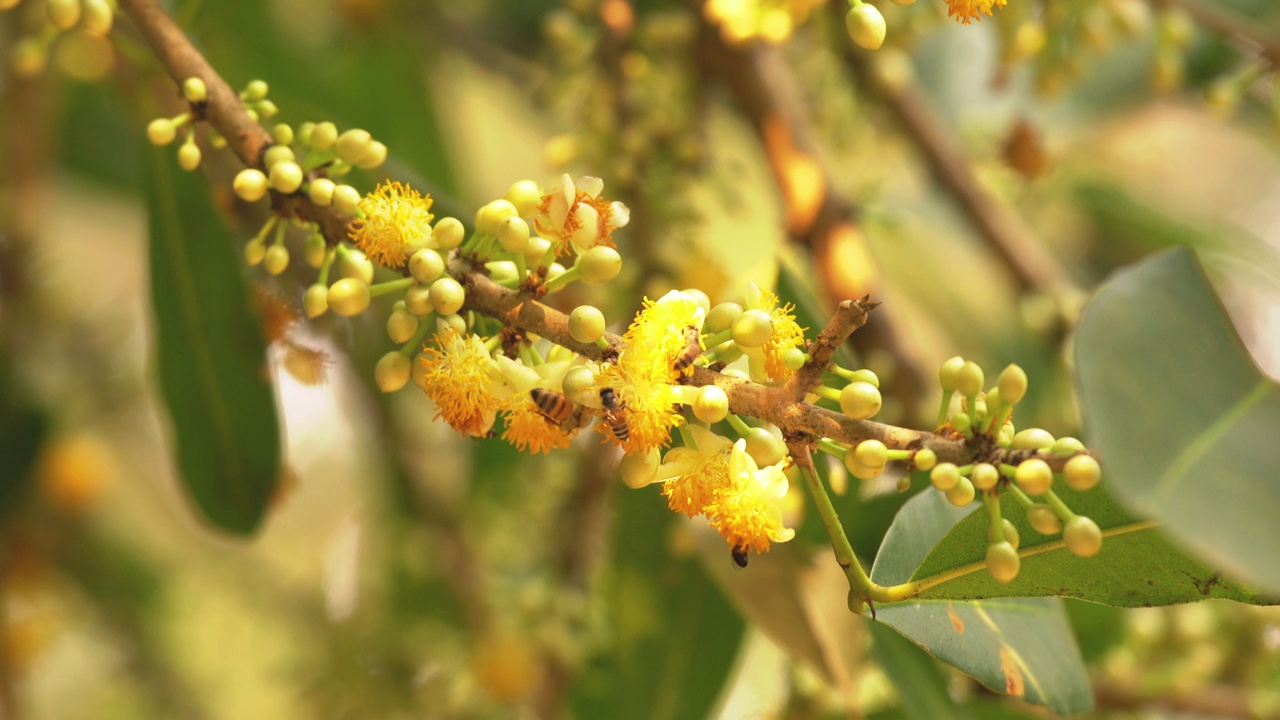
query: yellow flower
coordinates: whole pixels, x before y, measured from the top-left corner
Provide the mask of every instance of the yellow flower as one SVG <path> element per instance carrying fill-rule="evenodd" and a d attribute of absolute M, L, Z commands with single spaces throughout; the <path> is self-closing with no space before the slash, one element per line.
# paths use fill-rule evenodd
<path fill-rule="evenodd" d="M 785 355 L 788 350 L 805 347 L 804 329 L 799 326 L 793 313 L 795 307 L 790 303 L 778 307 L 779 298 L 772 292 L 760 290 L 754 283 L 748 283 L 745 298 L 748 309 L 762 310 L 771 314 L 773 334 L 760 349 L 749 349 L 747 353 L 752 360 L 752 379 L 761 382 L 783 383 L 795 372 L 785 365 Z"/>
<path fill-rule="evenodd" d="M 431 222 L 435 216 L 429 211 L 433 202 L 429 195 L 425 197 L 407 185 L 392 181 L 380 185 L 360 201 L 359 206 L 363 216 L 354 220 L 350 227 L 350 240 L 374 262 L 388 268 L 401 268 L 411 252 L 428 245 L 432 236 Z"/>
<path fill-rule="evenodd" d="M 981 22 L 983 14 L 990 16 L 993 8 L 1000 8 L 1005 6 L 1007 0 L 947 0 L 949 17 L 953 17 L 963 24 L 969 24 L 974 18 Z"/>
<path fill-rule="evenodd" d="M 542 198 L 534 224 L 536 231 L 555 243 L 558 255 L 568 255 L 570 247 L 580 254 L 598 245 L 615 246 L 611 239 L 613 229 L 625 226 L 629 221 L 629 209 L 621 202 L 610 202 L 599 196 L 603 188 L 603 179 L 592 177 L 581 177 L 576 182 L 566 173 L 558 185 Z"/>
<path fill-rule="evenodd" d="M 549 453 L 551 449 L 567 448 L 578 431 L 577 427 L 567 428 L 552 422 L 539 410 L 530 393 L 537 387 L 560 393 L 564 376 L 570 367 L 568 361 L 547 362 L 534 368 L 525 367 L 521 362 L 498 355 L 494 360 L 500 374 L 505 381 L 505 387 L 496 391 L 499 396 L 511 393 L 502 408 L 506 426 L 501 437 L 521 451 L 528 449 L 531 453 Z M 565 408 L 572 412 L 576 410 Z"/>
<path fill-rule="evenodd" d="M 788 483 L 783 471 L 786 461 L 760 469 L 745 449 L 745 440 L 739 439 L 730 453 L 728 486 L 716 493 L 716 500 L 705 507 L 704 512 L 710 522 L 732 547 L 761 553 L 769 551 L 771 542 L 784 542 L 794 538 L 795 530 L 785 527 L 781 502 L 787 493 Z"/>
<path fill-rule="evenodd" d="M 645 299 L 643 308 L 624 335 L 626 345 L 617 363 L 604 369 L 597 377 L 597 389 L 612 388 L 622 407 L 620 413 L 629 426 L 629 438 L 619 442 L 628 454 L 664 446 L 668 443 L 671 429 L 684 423 L 678 409 L 679 397 L 674 385 L 680 373 L 674 369 L 675 360 L 688 348 L 687 327 L 701 329 L 706 311 L 691 296 L 674 290 L 655 302 Z M 612 433 L 608 423 L 601 423 L 601 429 L 608 438 Z"/>
<path fill-rule="evenodd" d="M 663 492 L 672 510 L 693 517 L 699 514 L 716 499 L 717 492 L 725 489 L 730 485 L 729 464 L 731 443 L 727 439 L 699 426 L 693 425 L 687 431 L 692 434 L 696 447 L 680 447 L 669 450 L 653 481 L 664 483 Z"/>
<path fill-rule="evenodd" d="M 437 405 L 435 418 L 444 418 L 449 425 L 459 432 L 478 437 L 487 435 L 492 426 L 503 400 L 496 392 L 503 383 L 495 365 L 482 339 L 472 333 L 461 336 L 454 328 L 444 326 L 434 337 L 436 348 L 424 348 L 422 385 L 425 392 Z"/>

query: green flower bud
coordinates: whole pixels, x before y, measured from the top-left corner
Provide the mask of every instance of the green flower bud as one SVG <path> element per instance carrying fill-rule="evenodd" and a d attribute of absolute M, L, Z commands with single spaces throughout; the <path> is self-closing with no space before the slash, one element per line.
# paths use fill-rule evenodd
<path fill-rule="evenodd" d="M 562 384 L 563 392 L 568 399 L 574 402 L 599 409 L 601 405 L 599 395 L 595 388 L 596 376 L 590 369 L 584 366 L 577 366 L 572 368 L 565 374 Z"/>
<path fill-rule="evenodd" d="M 372 284 L 373 278 L 373 265 L 361 250 L 351 250 L 339 257 L 336 267 L 339 277 L 357 279 L 367 285 Z"/>
<path fill-rule="evenodd" d="M 518 216 L 526 220 L 531 219 L 538 214 L 543 194 L 541 187 L 535 181 L 526 179 L 513 183 L 506 192 L 504 198 L 516 208 Z"/>
<path fill-rule="evenodd" d="M 1045 430 L 1038 428 L 1030 428 L 1017 432 L 1014 436 L 1012 442 L 1012 448 L 1018 450 L 1037 450 L 1049 448 L 1054 444 L 1054 439 L 1052 435 Z"/>
<path fill-rule="evenodd" d="M 465 229 L 460 221 L 452 217 L 443 217 L 434 225 L 434 239 L 441 249 L 446 251 L 458 247 L 464 238 Z"/>
<path fill-rule="evenodd" d="M 911 487 L 911 480 L 909 476 L 903 475 L 898 478 L 896 482 L 896 489 L 898 493 L 905 493 L 909 491 Z"/>
<path fill-rule="evenodd" d="M 334 189 L 332 195 L 333 207 L 339 212 L 348 215 L 356 215 L 362 195 L 352 186 L 343 184 L 338 184 Z"/>
<path fill-rule="evenodd" d="M 937 465 L 937 458 L 936 454 L 932 449 L 924 448 L 916 451 L 912 457 L 912 462 L 915 468 L 922 471 L 930 471 Z"/>
<path fill-rule="evenodd" d="M 478 210 L 475 217 L 475 225 L 477 232 L 496 237 L 500 226 L 508 218 L 519 216 L 516 207 L 508 201 L 501 199 L 489 202 Z"/>
<path fill-rule="evenodd" d="M 434 311 L 434 305 L 430 298 L 430 286 L 426 285 L 414 285 L 407 290 L 404 299 L 406 309 L 415 316 L 423 317 Z"/>
<path fill-rule="evenodd" d="M 355 278 L 344 278 L 334 283 L 329 289 L 327 301 L 330 308 L 339 315 L 346 317 L 352 317 L 361 313 L 369 307 L 371 300 L 371 295 L 368 285 Z"/>
<path fill-rule="evenodd" d="M 953 429 L 958 432 L 966 434 L 972 429 L 972 419 L 968 413 L 955 413 L 950 419 Z"/>
<path fill-rule="evenodd" d="M 367 152 L 361 160 L 355 163 L 355 166 L 363 170 L 372 170 L 381 166 L 386 160 L 388 153 L 388 149 L 386 145 L 376 140 L 372 140 L 368 146 Z"/>
<path fill-rule="evenodd" d="M 304 261 L 310 266 L 314 268 L 319 268 L 323 263 L 328 253 L 328 249 L 324 237 L 317 232 L 313 232 L 308 238 L 304 245 Z"/>
<path fill-rule="evenodd" d="M 784 366 L 791 371 L 797 371 L 801 369 L 807 361 L 806 353 L 795 346 L 787 349 L 783 353 L 782 358 Z"/>
<path fill-rule="evenodd" d="M 1056 439 L 1050 448 L 1050 452 L 1056 456 L 1063 457 L 1073 455 L 1085 449 L 1084 445 L 1079 439 L 1069 436 L 1065 436 Z"/>
<path fill-rule="evenodd" d="M 157 118 L 149 123 L 147 127 L 147 133 L 148 139 L 154 146 L 165 146 L 172 142 L 176 136 L 176 128 L 173 122 L 166 118 Z"/>
<path fill-rule="evenodd" d="M 1008 584 L 1015 579 L 1020 569 L 1020 559 L 1014 546 L 1010 542 L 992 543 L 988 548 L 986 555 L 986 565 L 988 572 L 994 579 L 1003 584 Z"/>
<path fill-rule="evenodd" d="M 82 0 L 82 26 L 86 31 L 99 36 L 107 36 L 112 28 L 114 14 L 107 0 Z"/>
<path fill-rule="evenodd" d="M 304 311 L 308 318 L 313 319 L 322 315 L 328 310 L 328 295 L 329 289 L 322 284 L 315 284 L 308 287 L 304 295 L 303 302 Z"/>
<path fill-rule="evenodd" d="M 772 318 L 770 314 L 762 310 L 754 309 L 745 311 L 733 321 L 731 334 L 734 342 L 743 348 L 757 348 L 763 346 L 772 337 L 774 330 Z"/>
<path fill-rule="evenodd" d="M 274 117 L 278 112 L 278 107 L 270 100 L 265 99 L 257 102 L 257 109 L 263 120 Z"/>
<path fill-rule="evenodd" d="M 861 441 L 854 451 L 857 462 L 870 467 L 881 466 L 885 465 L 887 461 L 887 448 L 883 442 L 873 439 Z"/>
<path fill-rule="evenodd" d="M 260 79 L 256 79 L 249 82 L 241 95 L 244 100 L 252 102 L 258 101 L 266 98 L 269 92 L 269 87 L 268 83 Z"/>
<path fill-rule="evenodd" d="M 294 151 L 288 145 L 272 145 L 266 149 L 263 155 L 263 163 L 269 172 L 278 163 L 287 161 L 292 162 L 296 162 L 296 157 Z"/>
<path fill-rule="evenodd" d="M 294 142 L 295 136 L 293 128 L 289 125 L 285 123 L 278 123 L 271 130 L 272 141 L 278 146 L 289 146 Z"/>
<path fill-rule="evenodd" d="M 527 244 L 524 252 L 526 260 L 526 264 L 530 266 L 536 266 L 540 265 L 551 246 L 550 240 L 536 236 L 532 236 Z"/>
<path fill-rule="evenodd" d="M 401 344 L 408 342 L 419 329 L 419 318 L 408 312 L 403 301 L 397 302 L 398 307 L 389 314 L 386 325 L 388 336 L 394 343 Z"/>
<path fill-rule="evenodd" d="M 181 168 L 189 172 L 192 172 L 198 169 L 202 158 L 202 154 L 199 147 L 193 142 L 186 142 L 180 148 L 177 155 L 178 162 Z"/>
<path fill-rule="evenodd" d="M 182 92 L 185 99 L 189 102 L 195 104 L 204 103 L 207 99 L 207 90 L 204 82 L 201 78 L 192 76 L 183 81 Z"/>
<path fill-rule="evenodd" d="M 877 388 L 880 388 L 880 379 L 874 372 L 868 369 L 861 369 L 853 371 L 850 378 L 850 382 L 865 382 Z"/>
<path fill-rule="evenodd" d="M 646 451 L 642 451 L 624 456 L 619 465 L 619 473 L 624 483 L 630 488 L 637 489 L 649 485 L 656 477 L 660 461 L 659 454 L 656 447 Z"/>
<path fill-rule="evenodd" d="M 965 477 L 960 477 L 956 485 L 949 490 L 945 492 L 946 499 L 955 506 L 960 507 L 964 507 L 972 503 L 976 496 L 976 491 L 971 481 Z"/>
<path fill-rule="evenodd" d="M 956 377 L 956 389 L 963 395 L 967 397 L 975 396 L 982 391 L 985 379 L 981 367 L 974 362 L 968 360 L 960 370 Z"/>
<path fill-rule="evenodd" d="M 869 50 L 875 50 L 882 46 L 886 33 L 886 23 L 880 11 L 870 4 L 862 3 L 850 8 L 845 18 L 847 31 L 852 40 L 859 46 Z"/>
<path fill-rule="evenodd" d="M 64 31 L 69 30 L 79 23 L 81 15 L 81 7 L 80 0 L 46 0 L 46 8 L 50 22 L 58 29 Z"/>
<path fill-rule="evenodd" d="M 714 423 L 724 420 L 728 413 L 728 397 L 724 390 L 714 385 L 708 385 L 701 388 L 692 406 L 695 416 L 703 422 Z"/>
<path fill-rule="evenodd" d="M 518 280 L 518 270 L 514 261 L 493 261 L 485 263 L 485 268 L 489 271 L 491 279 L 498 283 L 509 282 L 514 282 Z"/>
<path fill-rule="evenodd" d="M 317 152 L 324 152 L 332 148 L 336 142 L 338 136 L 338 132 L 335 124 L 331 122 L 325 121 L 315 125 L 310 134 L 309 143 L 311 149 Z"/>
<path fill-rule="evenodd" d="M 316 126 L 316 123 L 307 121 L 300 124 L 296 134 L 296 139 L 300 146 L 309 148 L 311 144 L 311 136 Z"/>
<path fill-rule="evenodd" d="M 336 185 L 330 178 L 318 178 L 311 181 L 309 185 L 308 192 L 310 199 L 316 206 L 326 207 L 332 204 Z"/>
<path fill-rule="evenodd" d="M 709 312 L 711 308 L 710 298 L 706 293 L 699 289 L 695 288 L 687 288 L 680 291 L 694 299 L 697 304 L 703 309 L 704 313 Z"/>
<path fill-rule="evenodd" d="M 289 262 L 289 253 L 286 247 L 281 244 L 273 244 L 266 250 L 263 264 L 264 268 L 268 274 L 275 276 L 282 274 L 288 268 Z"/>
<path fill-rule="evenodd" d="M 249 168 L 240 171 L 233 180 L 233 188 L 238 197 L 248 202 L 255 202 L 265 196 L 268 188 L 267 178 L 260 170 Z"/>
<path fill-rule="evenodd" d="M 944 391 L 953 391 L 957 389 L 960 370 L 965 366 L 965 360 L 959 356 L 954 356 L 943 363 L 939 372 L 939 381 L 941 386 Z"/>
<path fill-rule="evenodd" d="M 1027 509 L 1027 517 L 1034 530 L 1042 535 L 1051 536 L 1061 532 L 1062 526 L 1060 519 L 1050 506 L 1042 504 L 1036 504 Z"/>
<path fill-rule="evenodd" d="M 863 480 L 870 480 L 876 478 L 885 471 L 885 464 L 875 465 L 868 465 L 858 462 L 854 454 L 851 452 L 845 456 L 845 466 L 849 473 L 856 478 Z"/>
<path fill-rule="evenodd" d="M 414 252 L 409 259 L 409 269 L 411 274 L 417 282 L 423 285 L 429 285 L 444 275 L 445 267 L 445 261 L 438 252 L 429 248 L 424 248 Z"/>
<path fill-rule="evenodd" d="M 457 281 L 450 277 L 440 277 L 430 287 L 429 295 L 432 304 L 440 315 L 448 315 L 456 313 L 460 310 L 465 302 L 466 296 L 464 288 Z"/>
<path fill-rule="evenodd" d="M 1019 366 L 1015 364 L 1010 364 L 999 375 L 997 382 L 1001 400 L 1005 403 L 1011 405 L 1018 403 L 1025 395 L 1028 385 L 1028 381 L 1025 371 Z"/>
<path fill-rule="evenodd" d="M 718 333 L 730 328 L 732 324 L 744 311 L 742 306 L 737 303 L 728 302 L 718 304 L 711 309 L 706 317 L 705 324 L 707 330 L 712 333 Z"/>
<path fill-rule="evenodd" d="M 617 277 L 621 270 L 622 264 L 622 258 L 616 249 L 601 245 L 599 245 L 578 256 L 576 264 L 580 270 L 583 282 L 589 285 L 601 285 Z"/>
<path fill-rule="evenodd" d="M 377 363 L 375 369 L 375 380 L 380 390 L 385 393 L 395 392 L 407 385 L 411 372 L 411 364 L 409 358 L 398 351 L 392 351 L 385 354 Z"/>
<path fill-rule="evenodd" d="M 1016 549 L 1020 547 L 1020 534 L 1017 528 L 1007 518 L 1001 519 L 1001 524 L 1004 540 L 1009 543 Z M 989 542 L 994 542 L 994 530 L 989 527 L 988 538 Z"/>
<path fill-rule="evenodd" d="M 603 314 L 597 307 L 586 305 L 575 307 L 569 317 L 569 331 L 571 336 L 580 343 L 593 343 L 605 333 L 606 322 Z"/>
<path fill-rule="evenodd" d="M 1044 460 L 1037 458 L 1031 458 L 1019 464 L 1015 472 L 1015 480 L 1020 488 L 1029 495 L 1036 496 L 1042 495 L 1051 488 L 1053 477 L 1052 470 Z"/>
<path fill-rule="evenodd" d="M 958 467 L 954 464 L 945 462 L 936 464 L 930 473 L 930 482 L 937 490 L 945 492 L 950 490 L 958 484 L 961 478 Z"/>
<path fill-rule="evenodd" d="M 495 236 L 500 246 L 505 250 L 512 253 L 523 253 L 530 240 L 530 230 L 528 224 L 521 218 L 514 215 L 503 220 L 498 226 Z"/>
<path fill-rule="evenodd" d="M 298 190 L 303 180 L 303 173 L 301 168 L 296 162 L 290 161 L 277 162 L 271 169 L 269 176 L 271 185 L 281 193 L 290 194 Z"/>
<path fill-rule="evenodd" d="M 370 146 L 372 141 L 370 133 L 362 129 L 351 129 L 342 133 L 337 137 L 335 151 L 339 159 L 351 165 L 357 165 L 371 150 Z"/>
<path fill-rule="evenodd" d="M 777 464 L 785 458 L 787 453 L 785 444 L 771 432 L 764 428 L 757 427 L 750 429 L 744 438 L 746 451 L 760 468 Z"/>
<path fill-rule="evenodd" d="M 856 382 L 846 385 L 840 392 L 840 406 L 843 413 L 854 419 L 867 419 L 878 413 L 882 405 L 882 398 L 878 389 L 868 383 L 862 382 Z"/>
<path fill-rule="evenodd" d="M 1093 520 L 1085 516 L 1078 515 L 1068 520 L 1063 530 L 1063 539 L 1068 550 L 1079 557 L 1092 557 L 1100 551 L 1103 540 L 1100 528 Z"/>
<path fill-rule="evenodd" d="M 1096 459 L 1088 455 L 1078 455 L 1069 459 L 1064 466 L 1063 471 L 1065 481 L 1068 486 L 1077 491 L 1086 491 L 1096 486 L 1100 479 L 1101 475 L 1100 467 Z"/>
<path fill-rule="evenodd" d="M 1000 478 L 1000 473 L 996 467 L 988 463 L 977 463 L 973 468 L 970 474 L 971 481 L 978 490 L 989 490 L 995 487 Z"/>
<path fill-rule="evenodd" d="M 438 325 L 441 329 L 450 329 L 460 336 L 465 335 L 468 331 L 467 322 L 457 313 L 439 316 L 437 321 Z"/>
<path fill-rule="evenodd" d="M 266 246 L 262 241 L 255 239 L 246 244 L 244 250 L 244 255 L 247 265 L 251 266 L 255 266 L 263 262 L 266 251 Z"/>

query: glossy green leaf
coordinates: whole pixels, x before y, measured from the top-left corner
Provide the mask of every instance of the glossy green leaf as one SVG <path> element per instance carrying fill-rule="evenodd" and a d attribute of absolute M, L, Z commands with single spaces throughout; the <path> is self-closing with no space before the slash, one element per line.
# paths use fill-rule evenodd
<path fill-rule="evenodd" d="M 626 489 L 618 483 L 613 554 L 606 566 L 604 589 L 611 643 L 585 666 L 576 683 L 572 699 L 574 717 L 649 720 L 700 719 L 708 717 L 736 660 L 745 625 L 693 554 L 673 555 L 671 544 L 665 541 L 682 519 L 669 511 L 659 493 Z"/>
<path fill-rule="evenodd" d="M 168 409 L 181 482 L 201 514 L 217 528 L 245 536 L 258 529 L 275 488 L 280 468 L 280 440 L 274 395 L 265 373 L 265 343 L 260 320 L 255 312 L 237 260 L 236 243 L 210 201 L 210 190 L 197 176 L 179 171 L 169 150 L 151 150 L 146 163 L 150 233 L 150 270 L 156 342 L 156 361 L 164 400 Z"/>
<path fill-rule="evenodd" d="M 1196 257 L 1186 249 L 1162 254 L 1117 273 L 1086 308 L 1076 336 L 1076 356 L 1082 413 L 1090 445 L 1099 452 L 1110 488 L 1123 500 L 1144 513 L 1163 520 L 1166 532 L 1217 566 L 1273 590 L 1280 589 L 1280 523 L 1275 522 L 1275 508 L 1280 507 L 1280 442 L 1280 393 L 1275 382 L 1260 372 L 1243 346 Z"/>
<path fill-rule="evenodd" d="M 1022 563 L 1018 576 L 1009 584 L 1000 584 L 984 570 L 989 517 L 979 501 L 970 506 L 971 512 L 950 530 L 912 574 L 911 580 L 928 583 L 943 577 L 949 578 L 924 590 L 919 597 L 960 600 L 1002 597 L 1071 597 L 1118 607 L 1170 605 L 1212 598 L 1271 605 L 1268 599 L 1200 564 L 1168 541 L 1151 521 L 1135 518 L 1114 502 L 1101 486 L 1085 493 L 1075 492 L 1060 482 L 1053 489 L 1073 511 L 1092 518 L 1102 530 L 1105 538 L 1100 553 L 1090 558 L 1077 557 L 1064 547 L 1061 534 L 1043 537 L 1031 527 L 1021 506 L 1008 494 L 1001 499 L 1002 516 L 1018 528 Z"/>
<path fill-rule="evenodd" d="M 907 717 L 917 720 L 946 720 L 950 718 L 967 718 L 971 715 L 953 702 L 948 692 L 946 679 L 934 660 L 917 646 L 880 623 L 871 623 L 867 625 L 872 638 L 872 656 L 898 690 L 900 701 Z"/>
<path fill-rule="evenodd" d="M 928 598 L 878 606 L 878 619 L 925 649 L 932 655 L 970 675 L 991 689 L 1043 705 L 1058 713 L 1084 712 L 1092 706 L 1092 695 L 1084 666 L 1061 604 L 1056 598 L 999 599 L 964 602 Z M 923 492 L 905 505 L 887 534 L 870 576 L 880 585 L 894 585 L 907 581 L 913 570 L 971 508 L 953 508 L 936 492 Z"/>

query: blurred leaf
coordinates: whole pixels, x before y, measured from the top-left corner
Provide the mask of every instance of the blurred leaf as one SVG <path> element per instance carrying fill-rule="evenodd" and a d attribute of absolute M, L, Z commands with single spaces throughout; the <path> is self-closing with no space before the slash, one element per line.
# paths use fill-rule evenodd
<path fill-rule="evenodd" d="M 1033 530 L 1019 504 L 1007 494 L 1001 499 L 1002 515 L 1019 529 L 1022 564 L 1017 577 L 1008 584 L 999 583 L 984 570 L 989 518 L 985 511 L 973 511 L 949 531 L 911 576 L 914 581 L 945 574 L 955 576 L 920 593 L 921 598 L 952 599 L 1065 596 L 1121 607 L 1165 605 L 1219 598 L 1255 604 L 1275 603 L 1249 589 L 1224 579 L 1188 556 L 1163 537 L 1150 521 L 1138 520 L 1118 506 L 1100 487 L 1081 494 L 1060 483 L 1053 489 L 1072 510 L 1095 520 L 1106 538 L 1098 555 L 1083 559 L 1066 550 L 1061 535 L 1043 536 Z M 981 503 L 976 501 L 969 509 L 981 508 Z"/>
<path fill-rule="evenodd" d="M 1092 695 L 1085 669 L 1059 599 L 1005 599 L 967 602 L 920 599 L 878 607 L 878 619 L 924 648 L 927 652 L 970 675 L 989 688 L 1045 706 L 1057 713 L 1083 712 L 1092 706 Z M 958 520 L 974 508 L 954 508 L 935 492 L 924 492 L 907 503 L 889 530 L 871 573 L 872 580 L 883 585 L 901 584 Z"/>
<path fill-rule="evenodd" d="M 1125 611 L 1115 607 L 1072 599 L 1064 599 L 1063 603 L 1086 664 L 1091 664 L 1102 659 L 1106 653 L 1124 642 L 1124 623 Z"/>
<path fill-rule="evenodd" d="M 706 718 L 717 699 L 737 656 L 745 625 L 700 565 L 695 554 L 673 555 L 668 538 L 687 529 L 673 527 L 684 520 L 669 511 L 657 493 L 626 489 L 619 485 L 615 534 L 604 592 L 614 643 L 590 662 L 578 678 L 573 695 L 573 715 L 584 718 L 643 719 Z"/>
<path fill-rule="evenodd" d="M 33 470 L 41 445 L 48 431 L 48 420 L 44 414 L 32 408 L 17 404 L 11 394 L 7 393 L 4 388 L 8 378 L 0 377 L 0 415 L 0 457 L 3 461 L 0 465 L 0 517 L 20 507 L 25 496 L 32 484 Z"/>
<path fill-rule="evenodd" d="M 209 188 L 193 175 L 177 171 L 171 151 L 152 149 L 147 164 L 150 265 L 157 362 L 163 396 L 171 418 L 181 482 L 205 518 L 220 529 L 245 536 L 257 530 L 275 489 L 280 466 L 280 437 L 273 392 L 265 376 L 265 343 L 259 318 L 252 309 L 232 240 L 221 217 L 211 204 Z"/>
<path fill-rule="evenodd" d="M 917 720 L 944 720 L 948 718 L 966 718 L 970 715 L 952 701 L 948 692 L 946 679 L 937 666 L 934 660 L 917 646 L 879 623 L 872 622 L 867 626 L 873 640 L 872 655 L 899 692 L 899 696 L 907 717 Z"/>
<path fill-rule="evenodd" d="M 1274 521 L 1274 509 L 1280 505 L 1280 480 L 1274 471 L 1280 464 L 1280 394 L 1275 383 L 1258 370 L 1236 334 L 1199 262 L 1188 249 L 1168 252 L 1117 273 L 1085 309 L 1077 335 L 1076 352 L 1082 412 L 1092 445 L 1104 459 L 1104 471 L 1116 493 L 1143 511 L 1163 520 L 1169 533 L 1216 564 L 1273 589 L 1280 588 L 1280 525 Z M 1218 576 L 1197 575 L 1195 579 L 1206 597 L 1226 592 Z"/>
<path fill-rule="evenodd" d="M 67 83 L 66 88 L 66 107 L 61 116 L 63 123 L 61 130 L 60 152 L 63 165 L 117 191 L 131 190 L 141 184 L 141 178 L 137 159 L 144 136 L 121 109 L 118 93 L 110 86 L 99 83 Z M 176 151 L 176 145 L 170 149 Z"/>

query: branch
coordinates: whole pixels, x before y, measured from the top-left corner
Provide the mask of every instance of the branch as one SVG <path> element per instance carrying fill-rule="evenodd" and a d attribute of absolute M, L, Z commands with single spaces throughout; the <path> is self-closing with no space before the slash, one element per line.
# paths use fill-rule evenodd
<path fill-rule="evenodd" d="M 864 326 L 868 319 L 870 311 L 880 304 L 868 301 L 867 296 L 857 301 L 845 300 L 838 305 L 836 312 L 826 326 L 810 344 L 808 352 L 810 358 L 806 363 L 784 386 L 784 393 L 793 401 L 801 401 L 810 390 L 819 385 L 837 350 L 854 331 Z"/>

